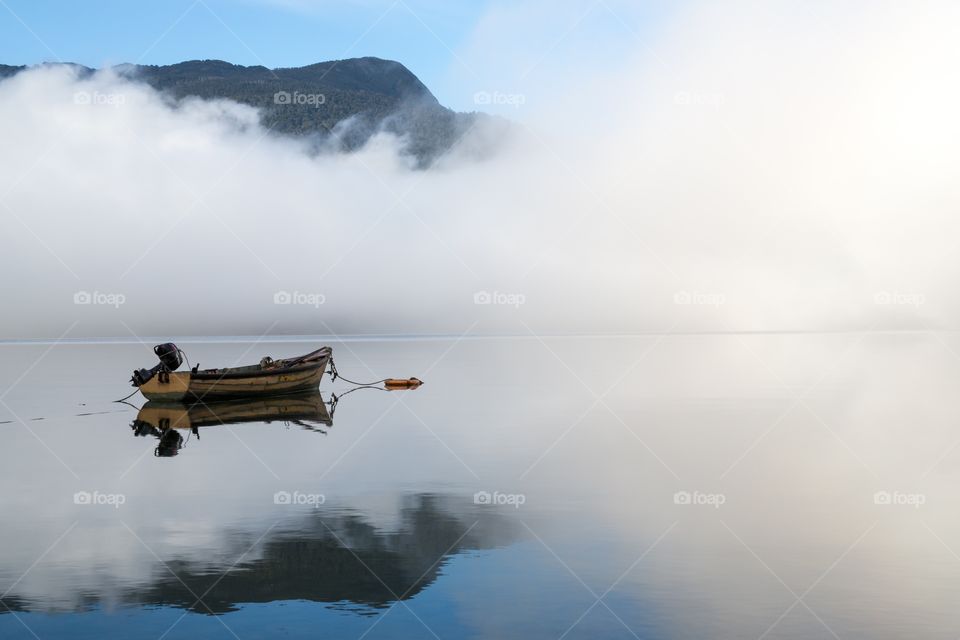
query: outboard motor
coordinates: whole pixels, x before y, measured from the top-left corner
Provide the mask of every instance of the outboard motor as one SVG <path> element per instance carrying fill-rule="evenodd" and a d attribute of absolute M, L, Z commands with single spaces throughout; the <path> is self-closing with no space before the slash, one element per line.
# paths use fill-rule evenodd
<path fill-rule="evenodd" d="M 135 370 L 131 378 L 132 386 L 139 387 L 143 385 L 159 372 L 164 371 L 175 371 L 183 362 L 180 349 L 174 343 L 164 343 L 154 347 L 154 352 L 161 362 L 150 369 L 143 369 Z"/>

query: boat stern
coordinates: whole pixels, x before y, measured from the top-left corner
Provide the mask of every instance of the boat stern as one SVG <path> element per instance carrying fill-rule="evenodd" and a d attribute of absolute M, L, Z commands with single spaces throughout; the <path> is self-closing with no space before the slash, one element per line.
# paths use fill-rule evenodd
<path fill-rule="evenodd" d="M 139 387 L 140 391 L 146 399 L 167 402 L 177 402 L 187 398 L 190 388 L 190 372 L 161 372 L 154 376 Z"/>

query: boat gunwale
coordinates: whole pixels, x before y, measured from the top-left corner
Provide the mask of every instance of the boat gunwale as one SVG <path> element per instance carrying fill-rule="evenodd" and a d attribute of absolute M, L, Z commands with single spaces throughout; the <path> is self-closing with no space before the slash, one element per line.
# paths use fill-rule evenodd
<path fill-rule="evenodd" d="M 190 380 L 212 380 L 265 377 L 312 370 L 325 366 L 329 358 L 324 361 L 291 367 L 270 369 L 252 372 L 238 372 L 232 373 L 228 371 L 223 373 L 187 372 L 178 372 L 180 373 L 190 373 Z"/>
<path fill-rule="evenodd" d="M 262 369 L 258 371 L 234 371 L 241 367 L 227 368 L 222 372 L 206 372 L 202 371 L 176 372 L 170 373 L 189 373 L 191 381 L 196 380 L 200 381 L 247 378 L 255 378 L 310 371 L 321 367 L 325 368 L 333 355 L 329 352 L 321 353 L 312 360 L 285 367 L 278 367 L 271 369 Z M 312 356 L 318 352 L 314 352 L 300 358 Z"/>

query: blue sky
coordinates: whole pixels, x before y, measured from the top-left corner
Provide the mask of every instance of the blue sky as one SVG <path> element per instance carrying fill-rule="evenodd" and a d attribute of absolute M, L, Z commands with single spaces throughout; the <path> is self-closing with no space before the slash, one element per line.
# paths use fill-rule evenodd
<path fill-rule="evenodd" d="M 458 76 L 473 73 L 458 52 L 470 46 L 470 40 L 486 17 L 516 14 L 521 3 L 502 0 L 161 0 L 79 2 L 67 0 L 0 0 L 0 64 L 26 64 L 62 60 L 97 67 L 117 63 L 168 64 L 185 60 L 211 58 L 247 65 L 262 64 L 269 67 L 300 66 L 324 60 L 371 55 L 400 61 L 418 75 L 442 102 L 459 109 L 467 106 Z M 635 35 L 636 23 L 626 27 L 624 19 L 632 20 L 633 8 L 614 0 L 584 1 L 542 5 L 547 12 L 532 11 L 531 31 L 541 29 L 540 40 L 531 32 L 530 42 L 553 55 L 562 55 L 564 47 L 581 58 L 590 50 L 614 52 Z M 494 69 L 492 83 L 499 78 Z"/>

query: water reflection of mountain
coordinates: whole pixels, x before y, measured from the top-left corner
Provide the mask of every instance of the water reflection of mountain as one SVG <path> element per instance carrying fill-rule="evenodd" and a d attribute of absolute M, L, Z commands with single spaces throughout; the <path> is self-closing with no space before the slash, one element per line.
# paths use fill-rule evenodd
<path fill-rule="evenodd" d="M 119 594 L 83 593 L 79 598 L 88 609 L 110 600 L 132 606 L 172 606 L 210 615 L 233 611 L 243 604 L 293 600 L 338 603 L 361 613 L 387 606 L 399 597 L 406 599 L 415 596 L 436 581 L 450 556 L 510 544 L 520 535 L 517 523 L 495 511 L 467 509 L 468 498 L 431 495 L 411 496 L 401 511 L 399 522 L 386 532 L 362 515 L 320 509 L 293 525 L 276 527 L 250 554 L 256 558 L 241 561 L 224 575 L 227 567 L 214 567 L 196 560 L 163 559 L 175 575 L 160 565 L 148 582 L 137 588 L 129 587 Z M 0 600 L 0 612 L 47 610 L 43 602 L 36 602 L 11 594 Z M 455 510 L 449 505 L 464 505 Z"/>

